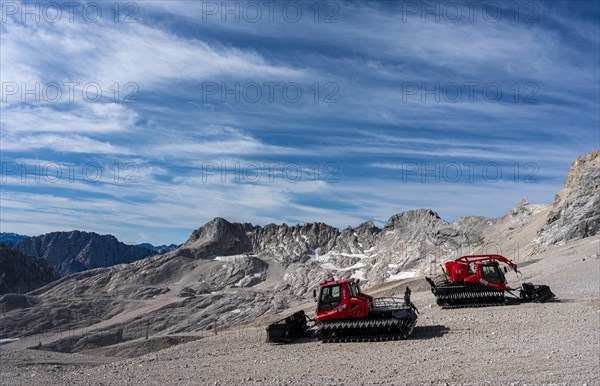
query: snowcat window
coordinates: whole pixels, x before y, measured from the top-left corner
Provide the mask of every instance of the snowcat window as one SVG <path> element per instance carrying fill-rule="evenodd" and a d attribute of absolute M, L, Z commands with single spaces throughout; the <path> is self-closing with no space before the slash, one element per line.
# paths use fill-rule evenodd
<path fill-rule="evenodd" d="M 483 266 L 483 277 L 487 280 L 491 282 L 503 282 L 504 280 L 501 273 L 498 268 L 497 266 L 492 265 L 490 266 Z"/>
<path fill-rule="evenodd" d="M 358 297 L 359 292 L 355 283 L 351 283 L 349 286 L 350 296 L 353 297 Z"/>
<path fill-rule="evenodd" d="M 321 311 L 326 310 L 330 310 L 336 307 L 340 303 L 341 299 L 341 285 L 333 285 L 335 286 L 323 287 L 321 290 L 321 295 L 319 301 L 318 310 Z"/>

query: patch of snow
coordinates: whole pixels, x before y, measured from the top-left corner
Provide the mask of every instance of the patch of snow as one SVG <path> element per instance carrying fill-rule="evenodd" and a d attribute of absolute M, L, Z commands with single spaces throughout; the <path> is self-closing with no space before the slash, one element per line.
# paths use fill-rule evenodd
<path fill-rule="evenodd" d="M 237 260 L 245 259 L 249 257 L 256 257 L 256 255 L 249 255 L 244 254 L 240 255 L 236 255 L 220 256 L 214 256 L 212 259 L 216 261 L 229 262 Z"/>
<path fill-rule="evenodd" d="M 252 231 L 249 231 L 245 233 L 246 235 L 247 236 L 251 236 L 252 235 Z"/>
<path fill-rule="evenodd" d="M 322 264 L 321 263 L 321 268 L 331 270 L 337 270 L 339 269 L 332 264 L 332 263 L 327 262 Z"/>
<path fill-rule="evenodd" d="M 386 282 L 392 281 L 405 279 L 412 278 L 416 276 L 416 272 L 407 271 L 403 271 L 401 272 L 393 275 L 389 275 L 387 279 L 386 278 Z"/>
<path fill-rule="evenodd" d="M 373 247 L 369 248 L 369 249 L 365 251 L 365 253 L 372 252 L 375 248 L 376 247 Z"/>
<path fill-rule="evenodd" d="M 323 255 L 319 255 L 318 250 L 319 249 L 315 250 L 315 255 L 314 260 L 318 262 L 324 263 L 328 263 L 331 259 L 332 253 L 331 251 Z"/>
<path fill-rule="evenodd" d="M 308 241 L 308 236 L 304 235 L 301 235 L 304 240 L 304 241 Z"/>
<path fill-rule="evenodd" d="M 349 267 L 341 269 L 341 270 L 346 271 L 348 270 L 361 268 L 365 267 L 365 264 L 359 262 Z"/>
<path fill-rule="evenodd" d="M 347 257 L 354 257 L 358 258 L 363 259 L 371 257 L 372 256 L 367 256 L 364 254 L 355 254 L 341 253 L 342 256 Z"/>
<path fill-rule="evenodd" d="M 365 274 L 364 270 L 356 270 L 351 276 L 351 278 L 353 278 L 361 280 L 366 280 L 364 274 L 365 276 Z"/>
<path fill-rule="evenodd" d="M 388 267 L 391 268 L 398 268 L 398 264 L 388 264 Z"/>
<path fill-rule="evenodd" d="M 343 268 L 338 268 L 334 265 L 332 263 L 326 262 L 328 263 L 321 264 L 321 268 L 330 270 L 341 271 L 347 271 L 361 268 L 365 267 L 365 264 L 359 262 L 349 267 Z"/>
<path fill-rule="evenodd" d="M 234 313 L 238 314 L 242 312 L 241 311 L 240 309 L 236 309 L 229 312 Z"/>

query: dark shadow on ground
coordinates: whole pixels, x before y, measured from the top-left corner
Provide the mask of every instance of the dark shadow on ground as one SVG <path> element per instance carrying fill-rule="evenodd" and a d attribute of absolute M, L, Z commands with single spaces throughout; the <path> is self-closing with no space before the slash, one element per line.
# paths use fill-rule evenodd
<path fill-rule="evenodd" d="M 450 331 L 449 328 L 443 325 L 434 325 L 430 326 L 416 326 L 412 334 L 409 338 L 409 340 L 412 339 L 422 340 L 438 338 L 446 334 Z"/>
<path fill-rule="evenodd" d="M 537 302 L 529 301 L 522 301 L 518 298 L 506 297 L 506 301 L 507 299 L 506 306 L 518 306 L 524 304 L 536 304 L 536 303 Z M 575 302 L 575 299 L 564 299 L 552 298 L 540 303 L 538 302 L 537 304 L 548 303 L 571 303 Z"/>

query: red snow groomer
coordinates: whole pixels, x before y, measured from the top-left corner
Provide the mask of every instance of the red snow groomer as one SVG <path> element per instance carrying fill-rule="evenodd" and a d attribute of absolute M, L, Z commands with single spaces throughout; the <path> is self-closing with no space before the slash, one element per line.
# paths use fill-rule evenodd
<path fill-rule="evenodd" d="M 410 299 L 411 290 L 407 287 L 403 299 L 393 298 L 375 298 L 362 292 L 359 285 L 359 280 L 352 279 L 332 280 L 320 282 L 320 292 L 317 299 L 316 320 L 317 333 L 320 339 L 325 342 L 356 341 L 376 341 L 406 339 L 412 333 L 417 321 L 416 307 L 412 303 Z"/>
<path fill-rule="evenodd" d="M 329 278 L 319 283 L 319 294 L 315 289 L 314 294 L 316 304 L 315 319 L 309 319 L 302 310 L 267 327 L 267 341 L 276 343 L 289 342 L 295 339 L 306 335 L 313 329 L 319 339 L 324 342 L 354 342 L 396 340 L 405 339 L 412 333 L 417 321 L 417 310 L 410 298 L 411 290 L 407 287 L 403 298 L 375 298 L 362 292 L 359 285 L 359 280 L 354 278 L 337 280 Z"/>
<path fill-rule="evenodd" d="M 508 259 L 500 255 L 472 255 L 463 257 L 444 263 L 446 280 L 436 283 L 431 279 L 426 277 L 436 298 L 437 305 L 445 308 L 471 307 L 505 305 L 506 301 L 505 292 L 509 292 L 521 301 L 543 302 L 555 296 L 547 285 L 534 285 L 530 283 L 523 283 L 521 288 L 511 289 L 507 285 L 504 273 L 510 268 L 518 273 L 517 265 Z M 512 291 L 519 290 L 519 295 L 514 295 Z M 501 269 L 500 263 L 507 265 Z"/>

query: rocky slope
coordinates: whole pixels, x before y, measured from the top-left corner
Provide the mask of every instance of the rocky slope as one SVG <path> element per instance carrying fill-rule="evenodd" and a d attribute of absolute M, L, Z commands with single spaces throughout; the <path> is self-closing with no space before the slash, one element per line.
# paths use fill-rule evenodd
<path fill-rule="evenodd" d="M 51 282 L 59 278 L 59 277 L 46 260 L 22 254 L 21 252 L 15 251 L 0 243 L 0 294 L 13 293 L 22 294 L 34 290 Z"/>
<path fill-rule="evenodd" d="M 548 284 L 558 296 L 558 300 L 539 304 L 514 304 L 501 307 L 473 308 L 445 310 L 433 305 L 431 291 L 417 289 L 421 280 L 408 283 L 413 290 L 413 300 L 420 310 L 419 323 L 410 339 L 403 341 L 333 344 L 322 344 L 313 339 L 302 339 L 286 346 L 265 343 L 265 326 L 270 322 L 263 318 L 252 320 L 252 324 L 217 331 L 197 331 L 184 334 L 151 336 L 133 340 L 127 337 L 128 327 L 110 332 L 96 332 L 90 329 L 84 335 L 75 330 L 71 334 L 34 336 L 2 346 L 1 383 L 20 385 L 43 384 L 96 385 L 142 384 L 147 385 L 388 385 L 599 385 L 600 301 L 598 297 L 598 280 L 600 268 L 597 251 L 600 245 L 599 235 L 547 249 L 522 267 L 524 280 Z M 332 371 L 331 358 L 344 365 L 344 371 Z M 459 358 L 467 358 L 468 365 L 456 365 Z M 309 311 L 314 305 L 310 302 L 299 307 Z M 21 347 L 37 347 L 40 343 L 42 350 L 26 350 Z M 401 293 L 405 285 L 399 285 L 397 293 Z"/>
<path fill-rule="evenodd" d="M 121 243 L 113 235 L 101 235 L 92 232 L 72 231 L 70 232 L 55 232 L 31 237 L 21 240 L 14 245 L 14 249 L 28 255 L 46 259 L 61 276 L 90 269 L 111 266 L 136 261 L 153 254 L 151 250 Z"/>
<path fill-rule="evenodd" d="M 572 164 L 563 189 L 557 194 L 551 210 L 544 225 L 540 230 L 536 241 L 541 251 L 554 244 L 562 244 L 566 242 L 592 236 L 600 233 L 600 149 L 578 159 Z"/>

